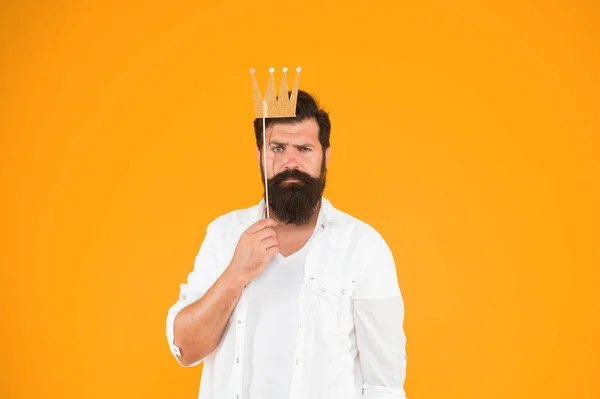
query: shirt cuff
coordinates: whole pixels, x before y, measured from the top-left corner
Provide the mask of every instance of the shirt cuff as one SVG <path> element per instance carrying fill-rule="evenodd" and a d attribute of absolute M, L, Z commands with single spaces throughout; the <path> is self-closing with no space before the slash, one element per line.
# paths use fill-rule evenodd
<path fill-rule="evenodd" d="M 377 386 L 373 386 L 365 383 L 363 386 L 362 394 L 361 398 L 368 399 L 406 399 L 406 394 L 404 388 L 394 388 Z"/>
<path fill-rule="evenodd" d="M 182 363 L 179 357 L 181 354 L 180 348 L 174 343 L 174 322 L 177 315 L 186 307 L 198 300 L 200 298 L 190 297 L 186 297 L 184 294 L 177 303 L 170 308 L 168 312 L 166 324 L 166 334 L 170 350 L 173 355 L 179 364 L 184 367 L 193 367 L 201 363 L 205 359 L 201 359 L 187 366 Z"/>

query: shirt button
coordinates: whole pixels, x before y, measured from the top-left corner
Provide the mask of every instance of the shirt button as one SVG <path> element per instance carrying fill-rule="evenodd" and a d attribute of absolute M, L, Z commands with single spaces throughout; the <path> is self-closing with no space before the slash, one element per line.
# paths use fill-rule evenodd
<path fill-rule="evenodd" d="M 239 363 L 240 361 L 240 360 L 238 357 L 236 360 L 236 363 Z"/>
<path fill-rule="evenodd" d="M 341 292 L 343 295 L 346 295 L 347 291 L 346 289 L 342 289 Z"/>
<path fill-rule="evenodd" d="M 303 324 L 301 321 L 299 324 L 300 329 L 302 327 L 303 325 Z"/>
<path fill-rule="evenodd" d="M 243 322 L 241 320 L 237 320 L 237 324 L 241 324 Z"/>
<path fill-rule="evenodd" d="M 321 287 L 320 291 L 321 289 L 321 292 L 325 293 L 327 291 L 325 287 Z"/>
<path fill-rule="evenodd" d="M 299 365 L 299 360 L 297 359 L 295 363 L 297 365 Z"/>

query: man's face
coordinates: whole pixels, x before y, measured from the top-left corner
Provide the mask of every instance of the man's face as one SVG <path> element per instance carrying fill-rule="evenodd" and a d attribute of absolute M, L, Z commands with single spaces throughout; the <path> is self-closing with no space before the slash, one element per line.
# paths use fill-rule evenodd
<path fill-rule="evenodd" d="M 267 153 L 266 162 L 269 193 L 269 204 L 274 216 L 284 223 L 300 225 L 307 223 L 314 213 L 316 206 L 321 199 L 325 184 L 326 167 L 330 153 L 330 147 L 324 153 L 318 138 L 319 127 L 315 120 L 310 119 L 299 123 L 273 124 L 267 131 Z M 261 156 L 262 147 L 257 153 L 262 175 L 264 166 Z"/>

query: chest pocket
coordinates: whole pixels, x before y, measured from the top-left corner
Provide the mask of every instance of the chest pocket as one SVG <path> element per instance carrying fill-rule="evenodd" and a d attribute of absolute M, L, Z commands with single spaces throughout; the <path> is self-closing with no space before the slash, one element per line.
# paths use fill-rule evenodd
<path fill-rule="evenodd" d="M 329 333 L 340 334 L 349 334 L 354 325 L 353 308 L 353 296 L 355 284 L 350 277 L 329 277 L 315 276 L 308 279 L 308 290 L 310 310 L 316 329 L 320 329 Z"/>

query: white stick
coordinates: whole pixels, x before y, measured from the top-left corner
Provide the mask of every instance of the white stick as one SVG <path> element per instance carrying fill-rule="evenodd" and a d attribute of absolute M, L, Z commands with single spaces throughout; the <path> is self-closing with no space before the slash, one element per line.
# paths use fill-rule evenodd
<path fill-rule="evenodd" d="M 269 210 L 268 182 L 267 177 L 267 164 L 266 159 L 267 155 L 266 132 L 266 122 L 265 120 L 267 116 L 267 103 L 263 101 L 263 166 L 265 190 L 266 216 L 268 218 L 270 217 Z"/>

